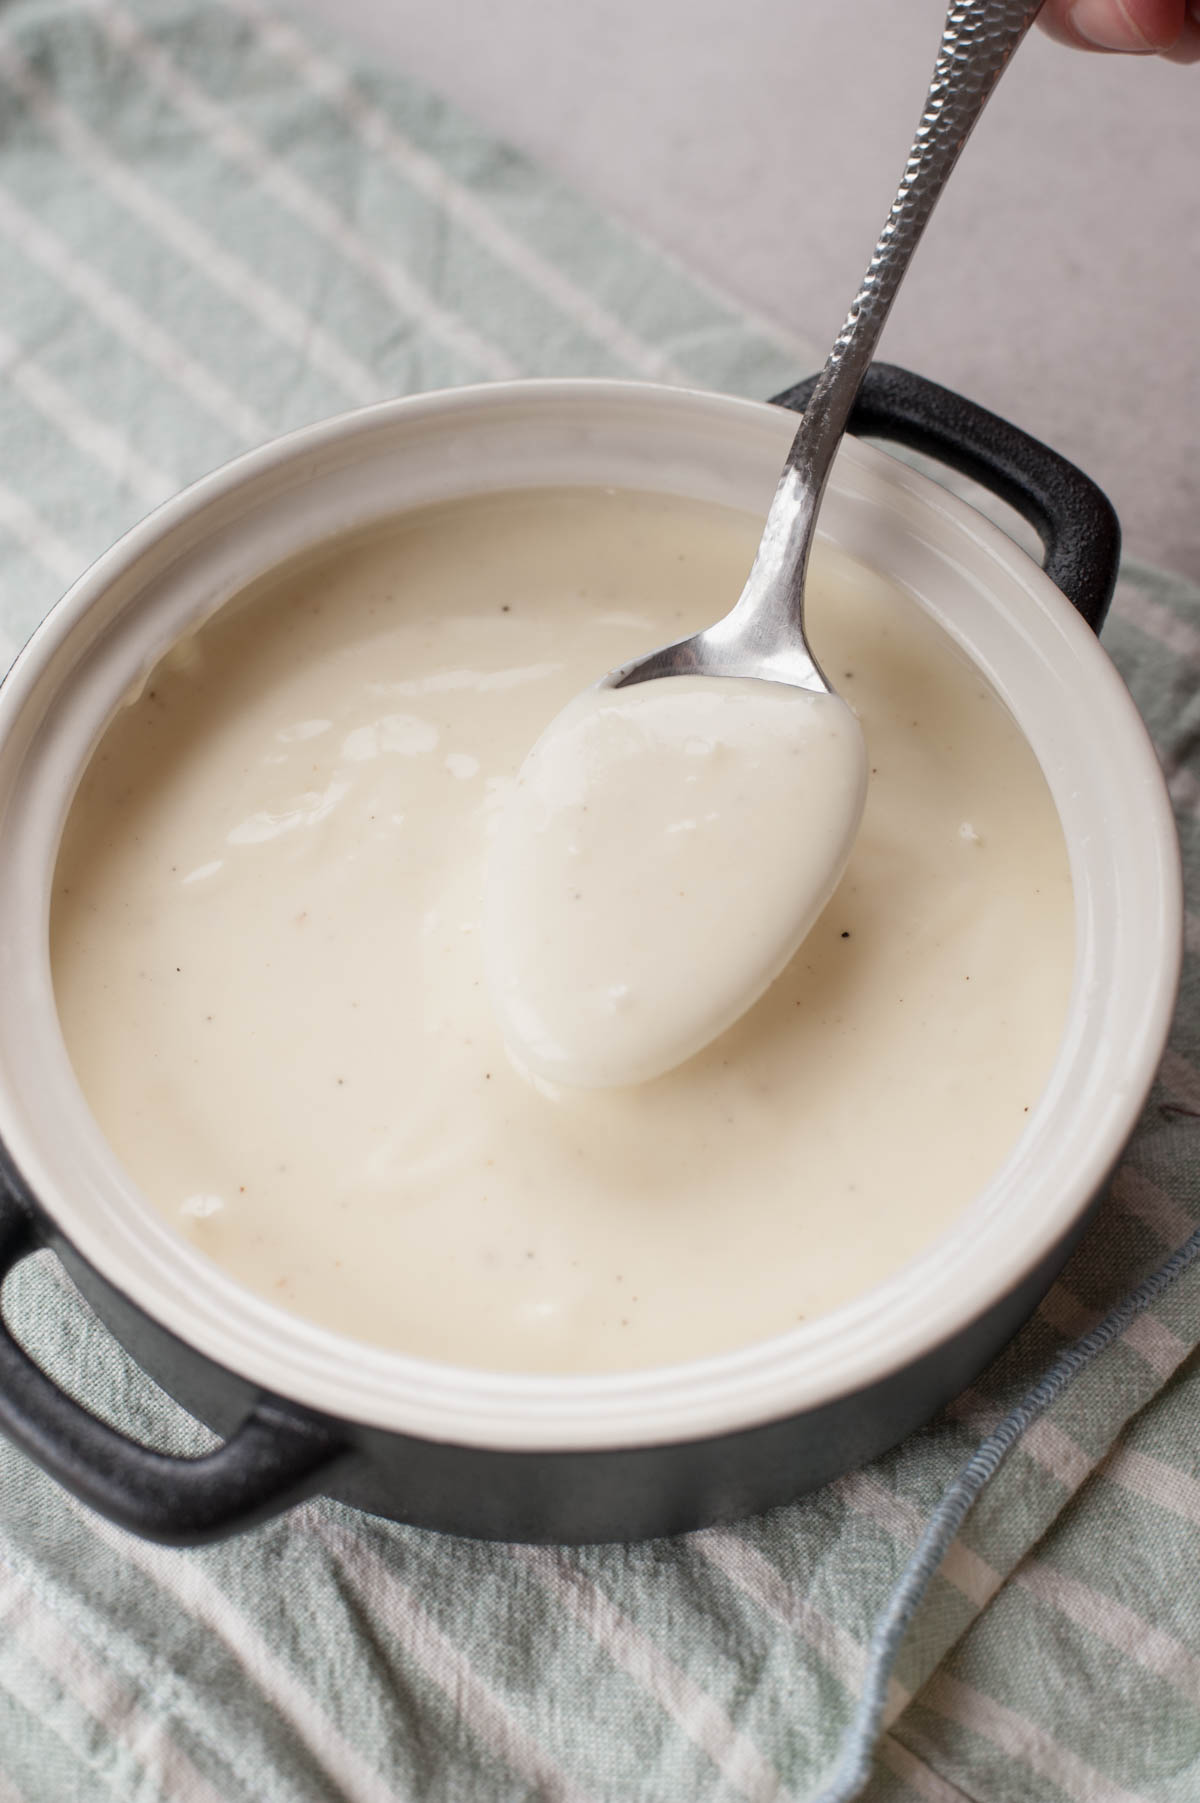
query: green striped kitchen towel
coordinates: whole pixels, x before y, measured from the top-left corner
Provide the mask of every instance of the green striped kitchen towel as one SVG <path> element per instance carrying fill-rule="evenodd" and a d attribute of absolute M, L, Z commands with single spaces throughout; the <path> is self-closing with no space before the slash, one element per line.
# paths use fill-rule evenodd
<path fill-rule="evenodd" d="M 1182 1004 L 1160 1080 L 1097 1225 L 1020 1339 L 946 1415 L 872 1466 L 770 1516 L 673 1542 L 567 1552 L 487 1546 L 404 1529 L 320 1500 L 229 1545 L 183 1554 L 142 1545 L 87 1514 L 8 1448 L 0 1446 L 0 1803 L 507 1803 L 536 1798 L 621 1803 L 805 1800 L 828 1779 L 863 1683 L 874 1626 L 949 1480 L 981 1439 L 1066 1348 L 1190 1237 L 1200 1218 L 1200 917 L 1191 914 Z M 638 374 L 767 395 L 812 367 L 812 349 L 751 318 L 409 82 L 352 61 L 249 0 L 0 0 L 0 624 L 10 652 L 91 558 L 157 500 L 242 448 L 280 430 L 385 394 L 516 373 Z M 904 1637 L 884 1694 L 888 1723 L 865 1794 L 874 1803 L 1193 1803 L 1200 1794 L 1200 1372 L 1200 1271 L 1192 1267 L 1135 1315 L 1026 1430 L 965 1521 Z M 1200 591 L 1128 564 L 1106 640 L 1148 719 L 1171 777 L 1193 895 L 1200 859 Z M 47 1257 L 20 1270 L 5 1303 L 39 1357 L 106 1417 L 158 1444 L 197 1450 L 208 1438 L 130 1365 Z"/>

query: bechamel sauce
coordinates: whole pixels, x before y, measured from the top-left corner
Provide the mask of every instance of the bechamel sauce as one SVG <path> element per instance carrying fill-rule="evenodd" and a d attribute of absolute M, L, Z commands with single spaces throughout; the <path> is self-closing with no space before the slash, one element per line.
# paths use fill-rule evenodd
<path fill-rule="evenodd" d="M 737 1020 L 784 968 L 830 898 L 852 848 L 866 794 L 866 753 L 858 722 L 840 697 L 761 680 L 678 675 L 621 688 L 591 687 L 568 704 L 531 749 L 495 825 L 486 863 L 483 916 L 484 970 L 505 1041 L 523 1068 L 550 1081 L 587 1087 L 631 1084 L 657 1077 L 694 1055 Z"/>
<path fill-rule="evenodd" d="M 1013 1147 L 1050 1067 L 1065 1015 L 1073 951 L 1072 901 L 1062 832 L 1040 770 L 1008 713 L 943 634 L 890 584 L 818 546 L 807 590 L 813 649 L 864 725 L 871 770 L 864 821 L 844 879 L 797 956 L 751 1011 L 697 1057 L 654 1082 L 622 1090 L 558 1090 L 520 1076 L 508 1059 L 483 984 L 480 925 L 484 830 L 540 728 L 599 672 L 716 618 L 739 591 L 760 532 L 756 519 L 680 501 L 604 491 L 495 496 L 423 511 L 274 574 L 174 652 L 103 738 L 69 818 L 52 901 L 52 963 L 65 1041 L 96 1118 L 134 1180 L 180 1230 L 253 1289 L 327 1326 L 416 1354 L 479 1367 L 582 1372 L 679 1361 L 762 1339 L 836 1305 L 893 1272 L 951 1222 Z"/>

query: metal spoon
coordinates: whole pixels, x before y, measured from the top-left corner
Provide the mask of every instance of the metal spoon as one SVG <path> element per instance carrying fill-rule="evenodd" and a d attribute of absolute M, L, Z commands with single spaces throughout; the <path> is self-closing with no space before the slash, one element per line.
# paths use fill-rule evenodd
<path fill-rule="evenodd" d="M 859 723 L 820 670 L 803 632 L 804 583 L 817 514 L 836 450 L 887 314 L 927 219 L 976 119 L 1039 6 L 1034 0 L 960 0 L 947 15 L 934 77 L 903 178 L 862 285 L 816 385 L 784 467 L 748 580 L 734 609 L 714 626 L 615 670 L 558 714 L 527 757 L 491 840 L 485 886 L 484 949 L 489 993 L 510 1054 L 528 1073 L 568 1087 L 608 1087 L 648 1081 L 692 1057 L 734 1023 L 779 975 L 827 905 L 849 859 L 867 796 L 867 757 Z M 709 753 L 719 742 L 721 756 L 707 773 L 698 817 L 690 747 Z M 698 684 L 670 683 L 616 700 L 611 691 L 689 674 Z M 807 699 L 777 711 L 779 689 L 766 683 L 804 689 Z"/>
<path fill-rule="evenodd" d="M 681 674 L 763 678 L 818 692 L 834 692 L 808 646 L 804 626 L 804 584 L 817 517 L 833 460 L 892 303 L 926 224 L 965 143 L 1013 53 L 1041 10 L 1042 0 L 963 0 L 949 7 L 931 85 L 898 190 L 857 295 L 824 365 L 788 454 L 749 576 L 736 606 L 717 623 L 692 636 L 660 648 L 609 673 L 599 686 L 616 688 Z"/>

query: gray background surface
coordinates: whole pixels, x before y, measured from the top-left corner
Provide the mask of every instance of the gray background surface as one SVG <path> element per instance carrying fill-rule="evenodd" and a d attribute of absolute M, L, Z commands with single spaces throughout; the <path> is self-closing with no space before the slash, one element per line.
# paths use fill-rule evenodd
<path fill-rule="evenodd" d="M 944 13 L 944 0 L 490 0 L 296 0 L 296 4 L 430 85 L 768 317 L 825 344 L 840 323 L 892 194 L 924 94 Z M 1200 67 L 1070 52 L 1033 34 L 1004 80 L 942 201 L 886 332 L 882 354 L 960 389 L 1047 440 L 1095 474 L 1119 507 L 1130 552 L 1200 578 Z"/>

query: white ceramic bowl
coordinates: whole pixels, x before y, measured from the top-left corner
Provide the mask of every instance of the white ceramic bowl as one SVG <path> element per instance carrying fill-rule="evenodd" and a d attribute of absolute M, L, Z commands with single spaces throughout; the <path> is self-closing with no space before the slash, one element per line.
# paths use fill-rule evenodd
<path fill-rule="evenodd" d="M 11 1177 L 6 1262 L 46 1238 L 150 1370 L 221 1430 L 243 1425 L 209 1462 L 154 1464 L 49 1388 L 7 1338 L 0 1347 L 0 1424 L 76 1490 L 129 1525 L 169 1538 L 195 1539 L 245 1523 L 315 1487 L 397 1516 L 471 1532 L 575 1540 L 662 1531 L 765 1505 L 874 1452 L 927 1415 L 996 1351 L 1051 1279 L 1132 1130 L 1164 1045 L 1177 982 L 1182 892 L 1173 820 L 1156 758 L 1129 696 L 1092 632 L 1040 568 L 990 521 L 910 468 L 853 440 L 844 444 L 821 517 L 821 535 L 900 582 L 975 661 L 1019 721 L 1045 772 L 1065 830 L 1075 891 L 1077 952 L 1067 1028 L 1049 1081 L 1014 1151 L 946 1233 L 896 1276 L 827 1316 L 735 1353 L 659 1370 L 575 1378 L 493 1375 L 424 1362 L 335 1336 L 246 1291 L 172 1229 L 135 1188 L 93 1122 L 67 1057 L 53 1005 L 47 931 L 51 877 L 64 820 L 80 773 L 121 698 L 176 640 L 262 572 L 311 544 L 413 506 L 494 489 L 619 484 L 765 512 L 795 421 L 779 407 L 627 383 L 554 381 L 459 390 L 384 404 L 291 435 L 241 458 L 166 504 L 100 559 L 49 616 L 0 690 L 0 957 L 0 1133 Z"/>

